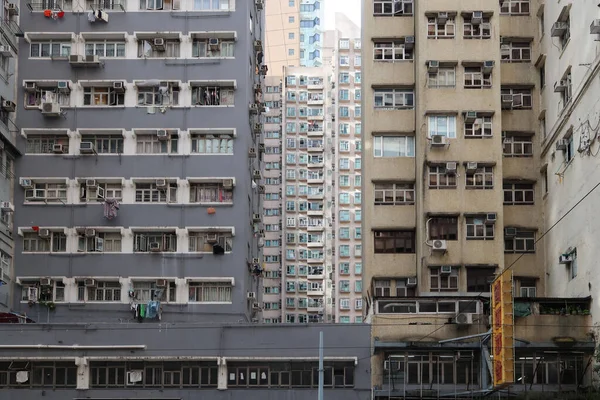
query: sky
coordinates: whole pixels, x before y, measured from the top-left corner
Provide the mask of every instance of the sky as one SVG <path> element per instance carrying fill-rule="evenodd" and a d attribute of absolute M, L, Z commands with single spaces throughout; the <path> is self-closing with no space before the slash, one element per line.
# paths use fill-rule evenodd
<path fill-rule="evenodd" d="M 335 13 L 340 12 L 345 14 L 354 22 L 359 26 L 361 22 L 361 0 L 323 0 L 325 7 L 325 29 L 334 29 Z"/>

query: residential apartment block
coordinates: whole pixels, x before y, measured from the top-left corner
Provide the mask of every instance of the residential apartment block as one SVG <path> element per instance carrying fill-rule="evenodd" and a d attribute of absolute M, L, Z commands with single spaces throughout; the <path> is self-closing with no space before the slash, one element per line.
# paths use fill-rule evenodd
<path fill-rule="evenodd" d="M 542 81 L 535 62 L 544 56 L 540 47 L 543 32 L 550 33 L 550 27 L 540 28 L 545 16 L 543 0 L 506 0 L 502 2 L 425 0 L 364 0 L 363 5 L 363 172 L 362 176 L 364 293 L 367 321 L 372 324 L 372 341 L 375 351 L 371 373 L 376 397 L 466 396 L 474 391 L 487 391 L 492 385 L 488 344 L 490 283 L 502 272 L 514 276 L 515 348 L 509 350 L 514 363 L 515 390 L 574 390 L 591 376 L 585 367 L 593 350 L 593 342 L 586 336 L 590 303 L 588 292 L 568 292 L 577 298 L 556 300 L 542 297 L 549 295 L 544 228 L 545 179 L 540 173 L 543 130 Z M 552 339 L 567 333 L 579 344 L 559 348 Z M 569 16 L 561 14 L 558 21 L 566 22 Z M 406 349 L 408 341 L 419 348 Z M 561 320 L 560 311 L 570 316 Z"/>

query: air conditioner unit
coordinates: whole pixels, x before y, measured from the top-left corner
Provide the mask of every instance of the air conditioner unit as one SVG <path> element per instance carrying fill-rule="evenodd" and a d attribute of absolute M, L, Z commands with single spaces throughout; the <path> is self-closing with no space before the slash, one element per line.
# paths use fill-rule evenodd
<path fill-rule="evenodd" d="M 161 130 L 157 130 L 157 138 L 160 140 L 166 140 L 169 138 L 169 134 L 168 134 L 167 130 L 159 129 Z"/>
<path fill-rule="evenodd" d="M 86 179 L 85 182 L 85 186 L 89 188 L 92 187 L 96 187 L 97 185 L 97 183 L 95 179 Z"/>
<path fill-rule="evenodd" d="M 484 61 L 483 64 L 483 73 L 489 74 L 490 73 L 491 73 L 495 64 L 495 61 L 491 60 L 489 61 Z"/>
<path fill-rule="evenodd" d="M 600 19 L 597 19 L 593 20 L 590 26 L 590 34 L 600 34 Z"/>
<path fill-rule="evenodd" d="M 256 302 L 253 302 L 252 306 L 252 310 L 255 311 L 259 311 L 261 310 L 260 303 Z"/>
<path fill-rule="evenodd" d="M 41 111 L 42 115 L 47 116 L 60 116 L 61 112 L 61 108 L 59 104 L 54 102 L 45 102 L 41 104 Z"/>
<path fill-rule="evenodd" d="M 254 87 L 254 91 L 258 93 L 262 93 L 262 85 L 260 84 L 254 84 L 253 87 Z"/>
<path fill-rule="evenodd" d="M 466 165 L 466 171 L 469 172 L 474 172 L 477 170 L 478 164 L 477 162 L 467 162 Z"/>
<path fill-rule="evenodd" d="M 261 174 L 260 170 L 254 170 L 252 175 L 254 179 L 261 179 Z"/>
<path fill-rule="evenodd" d="M 445 166 L 446 173 L 449 174 L 455 174 L 457 170 L 457 162 L 447 162 Z"/>
<path fill-rule="evenodd" d="M 258 193 L 260 194 L 264 194 L 266 189 L 265 190 L 265 186 L 263 185 L 259 185 L 258 189 Z"/>
<path fill-rule="evenodd" d="M 156 187 L 159 188 L 165 188 L 167 186 L 167 182 L 166 179 L 157 179 L 155 182 Z"/>
<path fill-rule="evenodd" d="M 24 178 L 20 178 L 19 182 L 20 186 L 27 189 L 28 188 L 33 188 L 33 183 L 31 179 Z"/>
<path fill-rule="evenodd" d="M 568 28 L 567 23 L 561 21 L 557 21 L 552 25 L 551 30 L 551 37 L 560 37 L 564 35 Z"/>
<path fill-rule="evenodd" d="M 446 136 L 440 135 L 432 135 L 431 137 L 431 141 L 430 143 L 432 147 L 443 147 L 447 145 L 448 143 Z"/>
<path fill-rule="evenodd" d="M 440 269 L 440 274 L 447 275 L 451 274 L 452 272 L 452 267 L 450 266 L 441 266 Z"/>
<path fill-rule="evenodd" d="M 482 23 L 483 17 L 483 12 L 481 11 L 474 11 L 472 14 L 471 20 L 471 24 L 476 25 L 478 25 Z"/>
<path fill-rule="evenodd" d="M 415 41 L 415 36 L 406 36 L 404 40 L 404 42 L 405 48 L 410 49 L 411 49 L 414 47 Z"/>
<path fill-rule="evenodd" d="M 16 16 L 19 14 L 19 10 L 18 6 L 14 3 L 6 3 L 5 7 L 7 11 L 10 16 Z"/>
<path fill-rule="evenodd" d="M 467 123 L 471 124 L 475 122 L 477 118 L 477 112 L 473 111 L 467 111 L 465 114 L 465 123 Z"/>
<path fill-rule="evenodd" d="M 409 287 L 415 287 L 417 284 L 417 278 L 415 277 L 408 277 L 406 281 L 406 286 Z"/>
<path fill-rule="evenodd" d="M 234 180 L 232 179 L 223 179 L 222 186 L 223 184 L 223 188 L 228 189 L 229 189 L 233 188 Z"/>
<path fill-rule="evenodd" d="M 260 40 L 254 40 L 254 50 L 257 51 L 261 51 L 262 49 L 262 41 Z"/>
<path fill-rule="evenodd" d="M 253 130 L 255 134 L 260 134 L 262 132 L 263 126 L 261 123 L 255 123 L 253 127 Z"/>
<path fill-rule="evenodd" d="M 91 229 L 87 228 L 89 229 L 85 229 L 84 233 L 85 237 L 92 237 L 96 236 L 96 231 L 95 229 Z"/>
<path fill-rule="evenodd" d="M 256 299 L 256 292 L 247 292 L 247 299 Z"/>
<path fill-rule="evenodd" d="M 255 103 L 250 103 L 249 107 L 249 111 L 253 114 L 257 114 L 259 111 L 259 104 Z"/>
<path fill-rule="evenodd" d="M 264 7 L 264 0 L 255 0 L 255 5 L 257 9 L 257 10 L 262 11 Z"/>
<path fill-rule="evenodd" d="M 149 251 L 154 252 L 160 252 L 161 250 L 161 244 L 157 242 L 151 242 L 149 245 Z"/>
<path fill-rule="evenodd" d="M 495 224 L 495 223 L 497 220 L 497 213 L 487 213 L 485 223 L 489 225 L 490 224 Z"/>
<path fill-rule="evenodd" d="M 501 96 L 501 100 L 502 106 L 506 108 L 506 107 L 510 108 L 512 106 L 513 102 L 513 95 L 511 94 L 502 94 Z"/>
<path fill-rule="evenodd" d="M 218 235 L 215 233 L 210 233 L 206 235 L 206 242 L 209 243 L 216 243 L 218 240 Z"/>
<path fill-rule="evenodd" d="M 209 46 L 212 47 L 218 47 L 220 42 L 218 38 L 210 38 L 208 42 Z"/>
<path fill-rule="evenodd" d="M 156 286 L 159 287 L 167 287 L 168 285 L 168 281 L 165 279 L 157 279 L 155 283 Z"/>
<path fill-rule="evenodd" d="M 31 301 L 36 302 L 38 299 L 38 288 L 36 287 L 28 287 L 27 289 L 28 301 Z"/>
<path fill-rule="evenodd" d="M 253 258 L 252 260 L 252 264 L 258 264 L 260 263 L 260 259 L 258 258 Z"/>
<path fill-rule="evenodd" d="M 266 76 L 268 71 L 268 67 L 265 65 L 261 65 L 260 67 L 259 74 L 265 76 Z"/>
<path fill-rule="evenodd" d="M 100 62 L 99 57 L 98 55 L 86 55 L 84 60 L 86 64 L 87 63 L 98 63 Z"/>
<path fill-rule="evenodd" d="M 500 51 L 501 57 L 504 56 L 510 56 L 510 49 L 511 51 L 510 45 L 504 44 L 503 43 L 500 47 Z"/>
<path fill-rule="evenodd" d="M 260 144 L 259 143 L 258 148 L 259 153 L 264 153 L 265 151 L 265 146 L 264 144 Z"/>
<path fill-rule="evenodd" d="M 37 86 L 36 82 L 25 82 L 24 84 L 24 88 L 26 92 L 34 92 L 38 90 L 38 86 Z"/>
<path fill-rule="evenodd" d="M 123 81 L 116 81 L 112 83 L 112 87 L 115 91 L 116 92 L 120 93 L 124 92 L 125 88 L 124 83 Z"/>
<path fill-rule="evenodd" d="M 153 41 L 153 45 L 156 51 L 165 51 L 165 42 L 163 38 L 155 38 Z"/>
<path fill-rule="evenodd" d="M 432 249 L 435 251 L 446 251 L 447 249 L 447 241 L 445 240 L 434 240 L 432 244 Z"/>
<path fill-rule="evenodd" d="M 567 80 L 559 80 L 561 81 L 556 81 L 554 85 L 554 93 L 563 92 L 567 90 L 568 83 Z"/>
<path fill-rule="evenodd" d="M 256 158 L 257 155 L 256 148 L 252 147 L 250 147 L 248 153 L 249 158 Z"/>
<path fill-rule="evenodd" d="M 567 148 L 569 144 L 569 140 L 567 139 L 559 139 L 556 143 L 556 150 L 559 151 L 565 151 Z"/>
<path fill-rule="evenodd" d="M 12 57 L 12 54 L 9 46 L 5 45 L 0 45 L 0 54 L 6 57 Z"/>
<path fill-rule="evenodd" d="M 83 60 L 83 56 L 76 54 L 70 54 L 69 57 L 69 63 L 72 64 L 78 64 L 82 62 Z"/>
<path fill-rule="evenodd" d="M 507 237 L 515 237 L 517 234 L 517 229 L 513 227 L 505 227 L 504 230 L 504 236 Z"/>
<path fill-rule="evenodd" d="M 16 108 L 16 104 L 12 101 L 8 100 L 3 100 L 2 103 L 2 109 L 8 112 L 15 112 Z"/>
<path fill-rule="evenodd" d="M 5 201 L 3 202 L 1 202 L 0 207 L 2 211 L 9 212 L 14 212 L 14 206 L 11 202 Z"/>
<path fill-rule="evenodd" d="M 39 229 L 38 232 L 39 237 L 42 238 L 49 238 L 51 235 L 51 233 L 49 229 Z"/>
<path fill-rule="evenodd" d="M 58 81 L 57 84 L 57 88 L 59 92 L 67 93 L 70 92 L 70 86 L 69 81 Z"/>
<path fill-rule="evenodd" d="M 437 73 L 439 69 L 439 61 L 429 61 L 427 62 L 428 72 L 431 73 Z"/>
<path fill-rule="evenodd" d="M 84 282 L 84 286 L 87 287 L 94 287 L 96 286 L 96 282 L 95 279 L 85 279 Z"/>
<path fill-rule="evenodd" d="M 58 154 L 63 154 L 64 152 L 63 145 L 61 144 L 53 144 L 53 145 L 52 149 L 53 153 Z"/>
<path fill-rule="evenodd" d="M 559 264 L 568 264 L 572 262 L 573 260 L 573 255 L 571 254 L 561 254 L 559 257 Z"/>
<path fill-rule="evenodd" d="M 142 381 L 143 377 L 143 370 L 129 370 L 131 371 L 127 371 L 127 384 L 129 385 L 137 383 Z"/>
<path fill-rule="evenodd" d="M 455 317 L 454 322 L 459 325 L 469 325 L 473 324 L 473 314 L 469 313 L 460 313 Z"/>
<path fill-rule="evenodd" d="M 81 154 L 94 154 L 95 152 L 95 147 L 93 142 L 82 141 L 80 144 L 79 149 Z"/>
<path fill-rule="evenodd" d="M 40 286 L 51 286 L 52 282 L 53 281 L 49 278 L 40 278 Z"/>
<path fill-rule="evenodd" d="M 437 23 L 440 24 L 444 24 L 447 22 L 448 18 L 449 17 L 447 12 L 438 12 L 437 17 Z"/>

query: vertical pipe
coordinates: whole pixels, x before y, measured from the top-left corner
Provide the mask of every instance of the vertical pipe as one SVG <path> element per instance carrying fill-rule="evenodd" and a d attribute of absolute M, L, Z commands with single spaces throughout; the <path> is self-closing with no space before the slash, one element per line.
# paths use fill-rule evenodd
<path fill-rule="evenodd" d="M 319 333 L 319 363 L 318 376 L 319 380 L 318 385 L 318 400 L 323 400 L 324 373 L 323 358 L 324 358 L 323 351 L 323 333 L 321 330 Z"/>

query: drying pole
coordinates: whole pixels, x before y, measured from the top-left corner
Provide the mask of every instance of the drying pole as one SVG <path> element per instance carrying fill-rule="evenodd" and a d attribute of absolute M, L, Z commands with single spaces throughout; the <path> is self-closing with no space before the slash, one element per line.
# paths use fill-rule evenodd
<path fill-rule="evenodd" d="M 319 377 L 318 386 L 318 400 L 323 400 L 324 373 L 323 358 L 324 358 L 323 351 L 323 333 L 324 332 L 320 331 L 319 336 L 319 360 L 318 379 Z"/>

